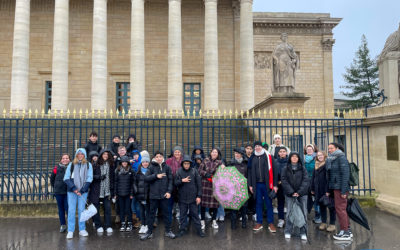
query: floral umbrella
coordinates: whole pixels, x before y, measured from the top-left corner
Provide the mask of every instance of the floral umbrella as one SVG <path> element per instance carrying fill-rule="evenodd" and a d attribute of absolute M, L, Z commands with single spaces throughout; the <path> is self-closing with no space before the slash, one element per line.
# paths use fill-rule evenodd
<path fill-rule="evenodd" d="M 213 194 L 214 196 L 224 208 L 236 210 L 239 210 L 243 205 L 249 198 L 247 180 L 235 167 L 226 167 L 222 169 L 220 167 L 215 174 L 212 179 L 213 187 Z"/>

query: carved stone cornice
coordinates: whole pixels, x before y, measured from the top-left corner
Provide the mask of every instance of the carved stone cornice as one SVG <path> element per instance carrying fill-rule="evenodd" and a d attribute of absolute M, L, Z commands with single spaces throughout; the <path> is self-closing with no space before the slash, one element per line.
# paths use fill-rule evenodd
<path fill-rule="evenodd" d="M 322 46 L 324 51 L 331 51 L 333 46 L 335 42 L 335 39 L 329 38 L 325 38 L 321 40 Z"/>

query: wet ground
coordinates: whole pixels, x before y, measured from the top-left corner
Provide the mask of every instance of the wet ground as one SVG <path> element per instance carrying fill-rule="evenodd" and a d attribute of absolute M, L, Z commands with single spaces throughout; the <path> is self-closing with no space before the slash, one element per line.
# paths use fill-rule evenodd
<path fill-rule="evenodd" d="M 310 243 L 302 243 L 300 238 L 294 237 L 288 241 L 284 239 L 283 230 L 279 228 L 277 234 L 272 234 L 265 228 L 259 232 L 255 233 L 250 228 L 246 229 L 239 228 L 233 232 L 230 228 L 230 220 L 219 223 L 220 229 L 216 231 L 207 226 L 205 238 L 198 238 L 193 229 L 185 236 L 173 240 L 163 237 L 164 228 L 161 223 L 155 230 L 153 239 L 143 242 L 139 240 L 137 230 L 130 233 L 121 233 L 116 231 L 111 235 L 98 236 L 91 226 L 87 226 L 89 237 L 79 237 L 76 231 L 72 240 L 66 240 L 66 235 L 58 232 L 59 227 L 57 219 L 26 219 L 22 218 L 16 219 L 0 219 L 0 249 L 99 249 L 176 249 L 180 250 L 195 249 L 272 249 L 387 249 L 400 249 L 400 218 L 375 209 L 365 209 L 370 223 L 371 232 L 352 223 L 354 238 L 352 242 L 335 242 L 330 234 L 318 231 L 317 226 L 308 221 L 310 226 L 309 235 Z M 176 232 L 176 219 L 173 226 Z"/>

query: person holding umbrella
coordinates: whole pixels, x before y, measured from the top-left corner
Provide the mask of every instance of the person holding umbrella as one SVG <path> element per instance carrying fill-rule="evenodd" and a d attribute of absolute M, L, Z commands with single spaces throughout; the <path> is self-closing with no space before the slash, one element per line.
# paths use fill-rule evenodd
<path fill-rule="evenodd" d="M 247 161 L 244 156 L 245 152 L 240 148 L 234 148 L 234 157 L 229 165 L 230 166 L 234 166 L 246 179 L 247 177 Z M 239 211 L 235 210 L 231 210 L 231 229 L 235 230 L 236 228 L 238 211 L 239 212 L 242 220 L 242 228 L 246 228 L 247 226 L 247 201 L 240 209 Z"/>
<path fill-rule="evenodd" d="M 332 236 L 336 240 L 352 240 L 352 235 L 349 226 L 349 218 L 346 210 L 347 206 L 347 200 L 350 188 L 349 183 L 350 173 L 350 169 L 349 164 L 344 153 L 344 148 L 342 145 L 333 142 L 328 145 L 328 157 L 326 163 L 328 174 L 328 181 L 329 189 L 332 189 L 334 193 L 334 199 L 336 214 L 338 218 L 340 226 L 340 232 Z"/>
<path fill-rule="evenodd" d="M 304 217 L 304 225 L 300 229 L 301 240 L 307 240 L 307 198 L 309 186 L 309 179 L 306 168 L 304 167 L 299 154 L 300 153 L 294 152 L 289 153 L 289 158 L 287 166 L 282 170 L 281 177 L 282 184 L 283 190 L 286 196 L 285 200 L 287 207 L 287 215 L 285 229 L 285 238 L 290 239 L 295 225 L 293 220 L 291 220 L 292 215 L 294 207 L 294 203 L 300 204 L 301 213 L 298 213 Z"/>

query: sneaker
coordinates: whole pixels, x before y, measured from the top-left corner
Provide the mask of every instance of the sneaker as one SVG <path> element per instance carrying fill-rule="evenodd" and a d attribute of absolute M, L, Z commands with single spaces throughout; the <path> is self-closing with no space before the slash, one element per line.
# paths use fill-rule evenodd
<path fill-rule="evenodd" d="M 97 233 L 103 233 L 104 231 L 105 230 L 101 227 L 100 227 L 97 229 Z"/>
<path fill-rule="evenodd" d="M 353 235 L 351 230 L 349 226 L 348 231 L 348 232 L 351 238 L 353 238 Z"/>
<path fill-rule="evenodd" d="M 313 221 L 315 224 L 321 224 L 322 222 L 321 218 L 314 218 Z"/>
<path fill-rule="evenodd" d="M 263 229 L 263 228 L 262 224 L 257 223 L 253 228 L 254 231 L 258 231 L 262 229 Z"/>
<path fill-rule="evenodd" d="M 218 229 L 219 228 L 217 223 L 216 220 L 213 220 L 212 222 L 212 226 L 214 229 Z"/>
<path fill-rule="evenodd" d="M 67 228 L 67 226 L 65 225 L 61 225 L 60 229 L 60 233 L 62 233 L 66 232 Z"/>
<path fill-rule="evenodd" d="M 150 239 L 154 236 L 153 235 L 152 233 L 147 233 L 143 235 L 140 237 L 140 240 L 145 240 Z"/>
<path fill-rule="evenodd" d="M 275 206 L 273 209 L 273 213 L 276 214 L 278 213 L 278 210 Z"/>
<path fill-rule="evenodd" d="M 119 231 L 121 232 L 125 232 L 126 230 L 126 225 L 124 221 L 123 223 L 122 221 L 121 226 Z"/>
<path fill-rule="evenodd" d="M 307 241 L 307 237 L 306 234 L 301 234 L 301 240 Z"/>
<path fill-rule="evenodd" d="M 140 228 L 141 224 L 141 223 L 142 222 L 138 221 L 132 225 L 134 226 L 132 227 L 136 228 Z"/>
<path fill-rule="evenodd" d="M 287 213 L 287 208 L 285 206 L 284 210 L 284 213 Z"/>
<path fill-rule="evenodd" d="M 331 224 L 326 228 L 327 233 L 328 232 L 335 232 L 336 230 L 336 226 Z"/>
<path fill-rule="evenodd" d="M 337 234 L 333 235 L 333 238 L 336 240 L 344 241 L 348 241 L 351 240 L 351 237 L 349 232 L 347 230 L 346 232 L 342 230 Z"/>
<path fill-rule="evenodd" d="M 106 230 L 107 233 L 113 233 L 113 229 L 110 227 L 109 226 Z"/>
<path fill-rule="evenodd" d="M 143 233 L 146 234 L 148 231 L 148 226 L 146 225 Z"/>
<path fill-rule="evenodd" d="M 87 237 L 88 236 L 88 232 L 85 230 L 81 230 L 79 233 L 80 236 Z"/>
<path fill-rule="evenodd" d="M 224 222 L 224 216 L 220 216 L 218 219 L 218 221 L 223 222 Z"/>
<path fill-rule="evenodd" d="M 170 238 L 171 239 L 175 239 L 176 238 L 175 234 L 171 231 L 167 231 L 169 232 L 165 232 L 164 236 Z"/>
<path fill-rule="evenodd" d="M 133 229 L 132 222 L 128 222 L 128 224 L 126 228 L 125 229 L 126 232 L 131 232 Z"/>
<path fill-rule="evenodd" d="M 201 230 L 204 230 L 205 228 L 205 221 L 203 220 L 201 220 Z"/>
<path fill-rule="evenodd" d="M 255 213 L 252 217 L 253 221 L 257 221 L 257 215 Z"/>
<path fill-rule="evenodd" d="M 140 228 L 139 232 L 137 233 L 142 234 L 143 234 L 145 229 L 145 227 L 143 224 Z"/>
<path fill-rule="evenodd" d="M 325 223 L 321 223 L 319 227 L 319 230 L 323 231 L 327 229 L 327 224 Z"/>
<path fill-rule="evenodd" d="M 67 239 L 72 239 L 73 237 L 73 232 L 68 232 L 66 238 Z"/>
<path fill-rule="evenodd" d="M 277 226 L 279 228 L 283 228 L 285 221 L 283 219 L 279 219 Z"/>
<path fill-rule="evenodd" d="M 270 223 L 268 226 L 269 231 L 273 233 L 276 233 L 276 228 L 273 223 Z"/>
<path fill-rule="evenodd" d="M 284 239 L 290 239 L 291 238 L 291 234 L 285 233 L 284 237 L 286 238 Z"/>
<path fill-rule="evenodd" d="M 210 212 L 206 212 L 205 215 L 206 220 L 207 219 L 211 219 L 212 218 L 210 214 L 208 213 Z"/>

